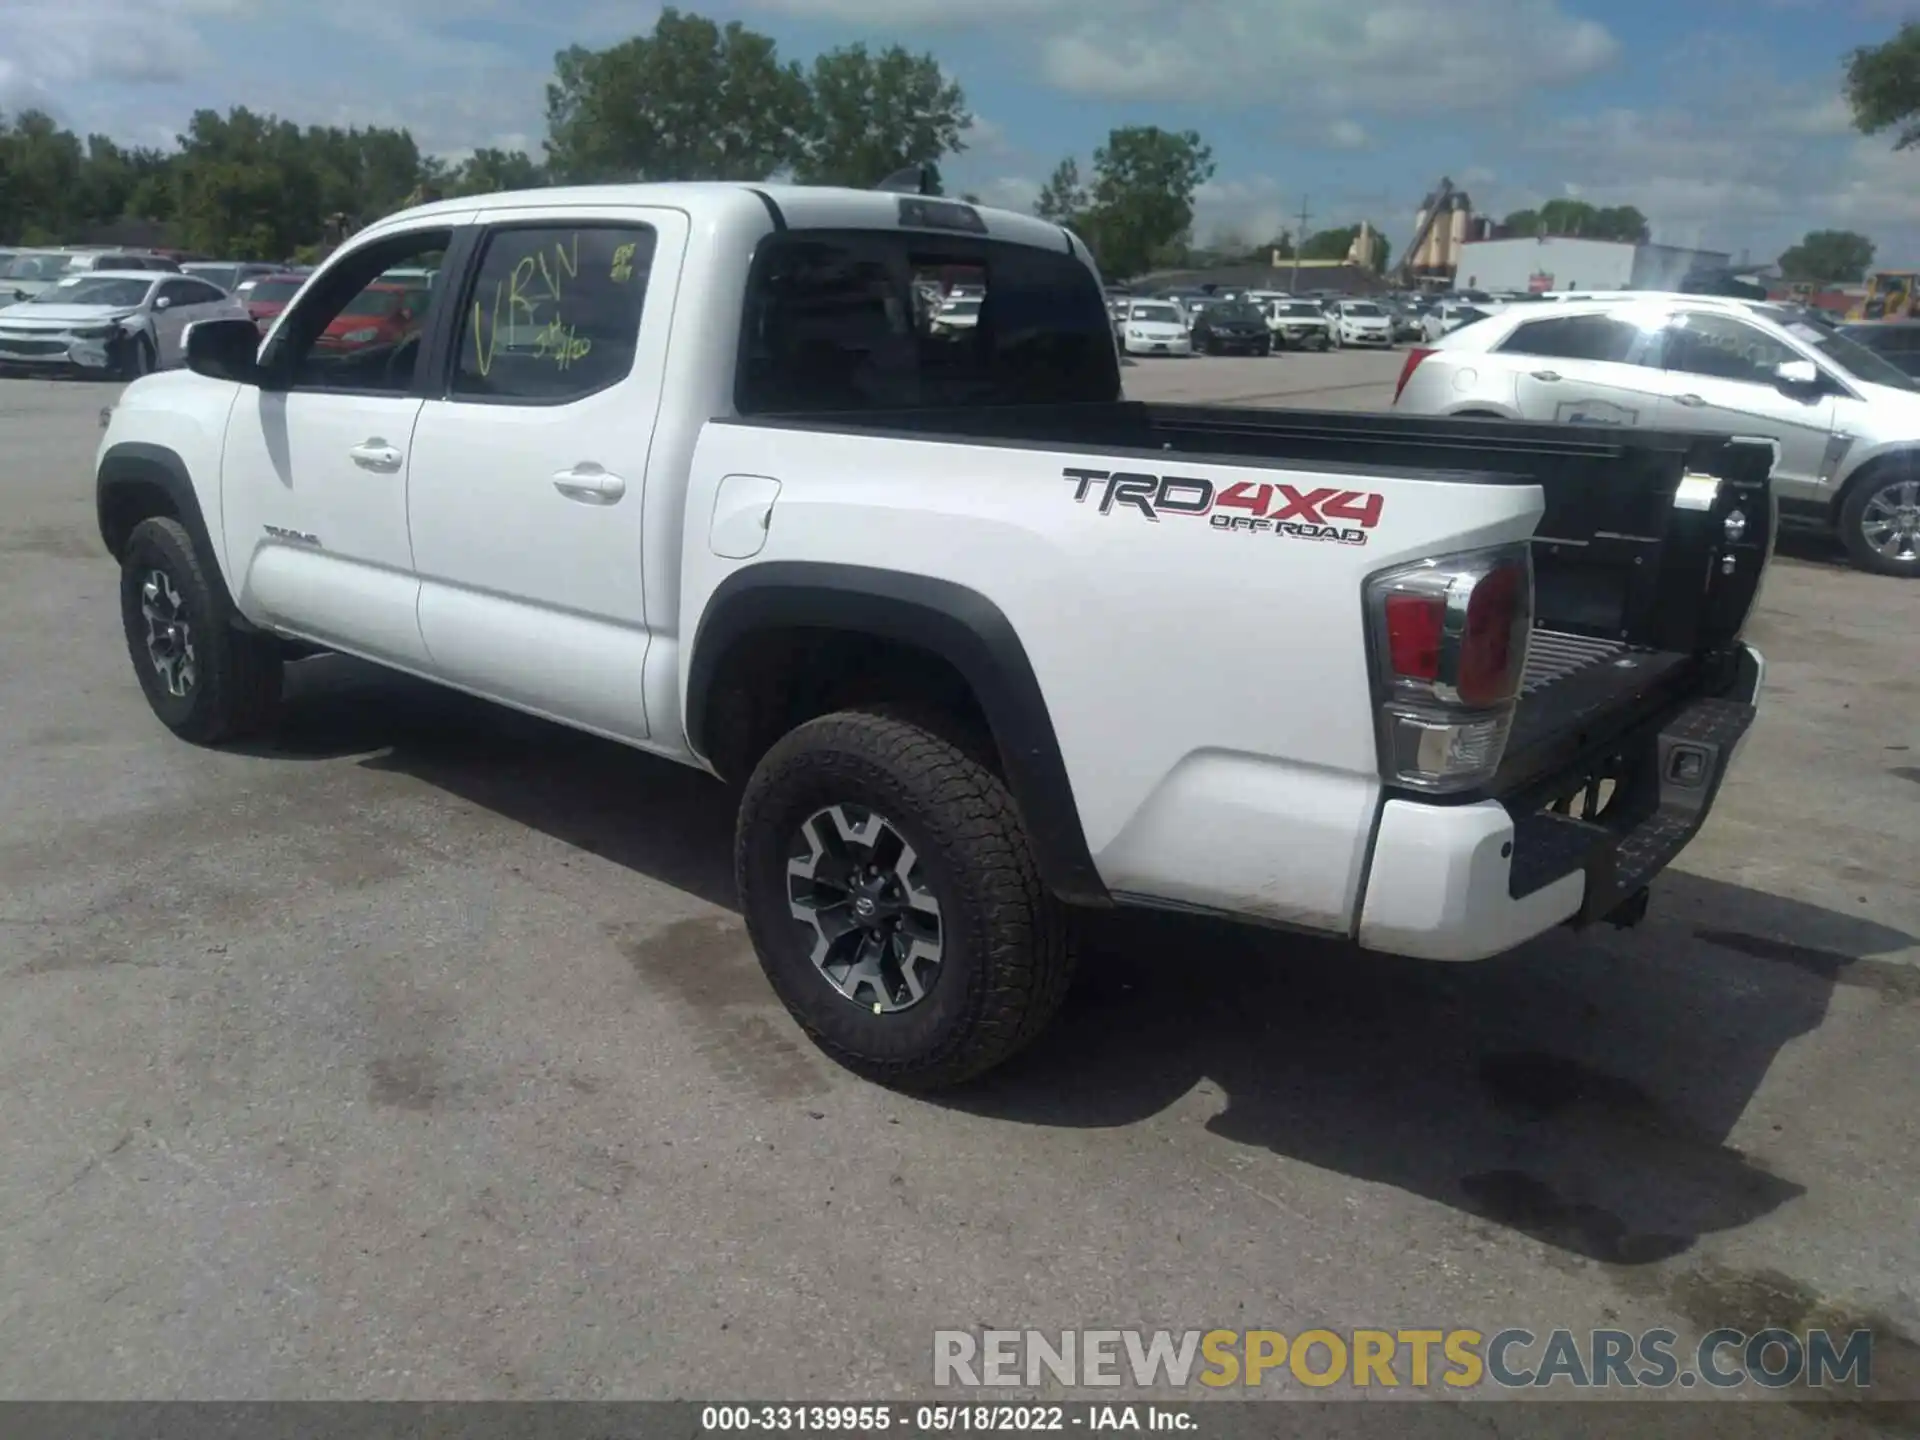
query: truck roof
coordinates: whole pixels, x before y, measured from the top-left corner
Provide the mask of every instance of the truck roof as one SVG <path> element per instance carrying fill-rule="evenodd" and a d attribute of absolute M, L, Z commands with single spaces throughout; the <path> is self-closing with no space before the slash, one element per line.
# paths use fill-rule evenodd
<path fill-rule="evenodd" d="M 769 201 L 789 227 L 813 229 L 895 229 L 899 224 L 899 201 L 916 198 L 894 192 L 828 187 L 712 181 L 550 187 L 436 201 L 395 213 L 366 228 L 365 235 L 420 218 L 445 215 L 450 221 L 500 210 L 569 209 L 613 205 L 654 205 L 685 211 L 696 226 L 704 222 L 726 225 L 746 223 L 757 232 L 765 228 Z M 1061 250 L 1069 249 L 1064 228 L 1028 214 L 972 204 L 950 197 L 925 197 L 946 204 L 965 205 L 984 220 L 989 238 Z"/>

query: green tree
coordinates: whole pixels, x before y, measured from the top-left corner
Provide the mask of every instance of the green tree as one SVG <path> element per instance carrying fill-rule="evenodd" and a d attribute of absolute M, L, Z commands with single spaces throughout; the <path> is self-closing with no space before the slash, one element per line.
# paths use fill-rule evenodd
<path fill-rule="evenodd" d="M 1356 223 L 1345 226 L 1326 229 L 1309 236 L 1301 245 L 1300 258 L 1308 260 L 1335 261 L 1345 260 L 1352 251 L 1361 227 Z M 1391 255 L 1391 244 L 1377 227 L 1372 227 L 1373 243 L 1372 268 L 1383 272 Z"/>
<path fill-rule="evenodd" d="M 78 138 L 35 111 L 0 123 L 0 240 L 33 243 L 81 242 L 152 243 L 159 238 L 216 254 L 275 260 L 325 240 L 327 216 L 374 218 L 449 180 L 446 164 L 422 154 L 408 131 L 378 128 L 301 127 L 277 117 L 239 108 L 226 112 L 196 111 L 171 151 L 123 147 L 103 135 Z"/>
<path fill-rule="evenodd" d="M 539 164 L 523 152 L 484 147 L 477 150 L 453 171 L 446 189 L 450 195 L 465 196 L 537 188 L 547 184 L 545 172 Z"/>
<path fill-rule="evenodd" d="M 1851 231 L 1822 230 L 1810 232 L 1798 243 L 1781 254 L 1778 261 L 1783 275 L 1787 280 L 1822 283 L 1852 283 L 1862 280 L 1873 263 L 1876 247 L 1869 238 Z"/>
<path fill-rule="evenodd" d="M 1635 206 L 1602 207 L 1594 213 L 1592 235 L 1596 238 L 1639 244 L 1645 244 L 1650 239 L 1650 228 L 1644 215 Z"/>
<path fill-rule="evenodd" d="M 1649 227 L 1644 215 L 1635 206 L 1597 207 L 1582 200 L 1561 198 L 1549 201 L 1537 209 L 1525 209 L 1508 214 L 1502 224 L 1512 237 L 1521 238 L 1541 235 L 1566 236 L 1644 244 L 1649 238 Z"/>
<path fill-rule="evenodd" d="M 1193 131 L 1171 132 L 1152 126 L 1115 128 L 1093 157 L 1093 180 L 1076 227 L 1089 242 L 1108 275 L 1130 277 L 1166 262 L 1172 252 L 1184 250 L 1191 229 L 1193 193 L 1216 172 L 1210 147 Z M 1055 172 L 1055 181 L 1078 180 L 1064 165 Z M 1062 193 L 1071 197 L 1072 185 Z"/>
<path fill-rule="evenodd" d="M 18 113 L 0 136 L 0 172 L 4 177 L 6 207 L 0 210 L 0 236 L 13 243 L 52 243 L 63 239 L 85 222 L 83 177 L 87 155 L 78 137 L 60 127 L 44 112 L 31 110 Z"/>
<path fill-rule="evenodd" d="M 1847 59 L 1844 87 L 1857 129 L 1869 135 L 1895 131 L 1894 149 L 1908 149 L 1920 144 L 1920 22 L 1909 21 L 1890 39 L 1877 46 L 1856 48 Z"/>
<path fill-rule="evenodd" d="M 795 178 L 803 183 L 871 187 L 895 172 L 914 164 L 936 164 L 943 156 L 965 149 L 962 133 L 972 122 L 961 87 L 946 78 L 932 54 L 914 55 L 896 44 L 874 55 L 861 43 L 818 56 L 811 70 L 805 119 L 794 167 Z"/>
<path fill-rule="evenodd" d="M 1089 207 L 1089 195 L 1081 179 L 1078 163 L 1069 157 L 1061 161 L 1042 188 L 1035 202 L 1035 212 L 1040 218 L 1072 228 L 1076 226 Z"/>
<path fill-rule="evenodd" d="M 547 86 L 547 169 L 560 181 L 680 180 L 703 179 L 760 180 L 798 161 L 808 106 L 807 84 L 798 66 L 779 62 L 774 41 L 733 21 L 722 28 L 707 18 L 664 7 L 652 31 L 596 52 L 576 45 L 555 56 L 555 80 Z"/>

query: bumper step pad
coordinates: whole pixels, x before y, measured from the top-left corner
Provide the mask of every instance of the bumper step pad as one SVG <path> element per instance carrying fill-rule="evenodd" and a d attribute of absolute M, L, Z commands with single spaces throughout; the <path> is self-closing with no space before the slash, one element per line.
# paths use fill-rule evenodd
<path fill-rule="evenodd" d="M 1754 705 L 1710 698 L 1693 702 L 1661 728 L 1641 757 L 1640 765 L 1656 767 L 1651 775 L 1635 775 L 1635 788 L 1659 797 L 1651 811 L 1617 825 L 1544 811 L 1517 819 L 1509 880 L 1509 895 L 1518 900 L 1577 870 L 1586 871 L 1586 895 L 1575 924 L 1603 919 L 1631 899 L 1674 859 L 1699 830 L 1719 788 L 1736 747 L 1756 717 Z"/>

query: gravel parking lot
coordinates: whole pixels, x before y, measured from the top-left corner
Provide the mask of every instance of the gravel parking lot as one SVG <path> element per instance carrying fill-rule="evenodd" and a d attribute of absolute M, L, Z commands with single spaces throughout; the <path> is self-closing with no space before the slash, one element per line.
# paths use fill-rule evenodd
<path fill-rule="evenodd" d="M 101 386 L 0 381 L 6 504 L 0 519 L 0 984 L 0 1394 L 9 1397 L 926 1397 L 936 1327 L 1559 1327 L 1874 1324 L 1879 1388 L 1920 1393 L 1920 691 L 1920 587 L 1848 572 L 1822 545 L 1795 544 L 1771 576 L 1752 635 L 1771 661 L 1763 717 L 1714 817 L 1635 931 L 1551 935 L 1498 962 L 1450 968 L 1154 917 L 1096 924 L 1082 981 L 1061 1022 L 1023 1061 L 938 1104 L 858 1083 L 816 1056 L 770 995 L 730 905 L 730 813 L 720 788 L 687 771 L 329 658 L 296 667 L 289 725 L 274 747 L 212 753 L 177 744 L 150 718 L 128 665 L 90 493 Z M 1133 396 L 1368 409 L 1389 399 L 1399 354 L 1141 362 L 1125 372 Z M 1856 1423 L 1775 1407 L 1768 1434 L 1852 1434 Z M 1577 1433 L 1574 1418 L 1533 1416 L 1524 1433 Z"/>

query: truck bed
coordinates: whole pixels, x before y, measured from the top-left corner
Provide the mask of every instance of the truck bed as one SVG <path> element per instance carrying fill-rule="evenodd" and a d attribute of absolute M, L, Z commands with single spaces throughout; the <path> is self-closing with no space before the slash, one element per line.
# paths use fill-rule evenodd
<path fill-rule="evenodd" d="M 1517 822 L 1512 881 L 1517 895 L 1579 867 L 1589 872 L 1583 919 L 1611 914 L 1691 837 L 1753 709 L 1726 698 L 1751 679 L 1738 638 L 1772 548 L 1771 448 L 1760 441 L 1616 427 L 1121 402 L 1116 404 L 990 407 L 758 417 L 727 422 L 968 444 L 1080 449 L 1096 455 L 1183 456 L 1201 463 L 1391 472 L 1398 479 L 1540 486 L 1546 509 L 1533 537 L 1535 621 L 1523 687 L 1499 769 L 1488 786 L 1452 795 L 1406 795 L 1429 804 L 1501 803 Z M 1663 771 L 1675 745 L 1695 748 L 1711 769 L 1699 786 L 1673 786 Z"/>
<path fill-rule="evenodd" d="M 1534 539 L 1536 623 L 1546 631 L 1695 656 L 1729 653 L 1749 610 L 1772 542 L 1771 448 L 1756 442 L 1679 432 L 1454 418 L 1119 402 L 1108 404 L 956 407 L 940 409 L 767 415 L 726 422 L 974 444 L 1060 447 L 1164 457 L 1167 452 L 1232 465 L 1317 466 L 1360 471 L 1385 465 L 1401 478 L 1539 484 L 1547 507 Z M 1675 504 L 1684 477 L 1705 474 L 1723 482 L 1708 511 Z M 1748 522 L 1739 542 L 1726 542 L 1723 522 L 1737 508 Z"/>

